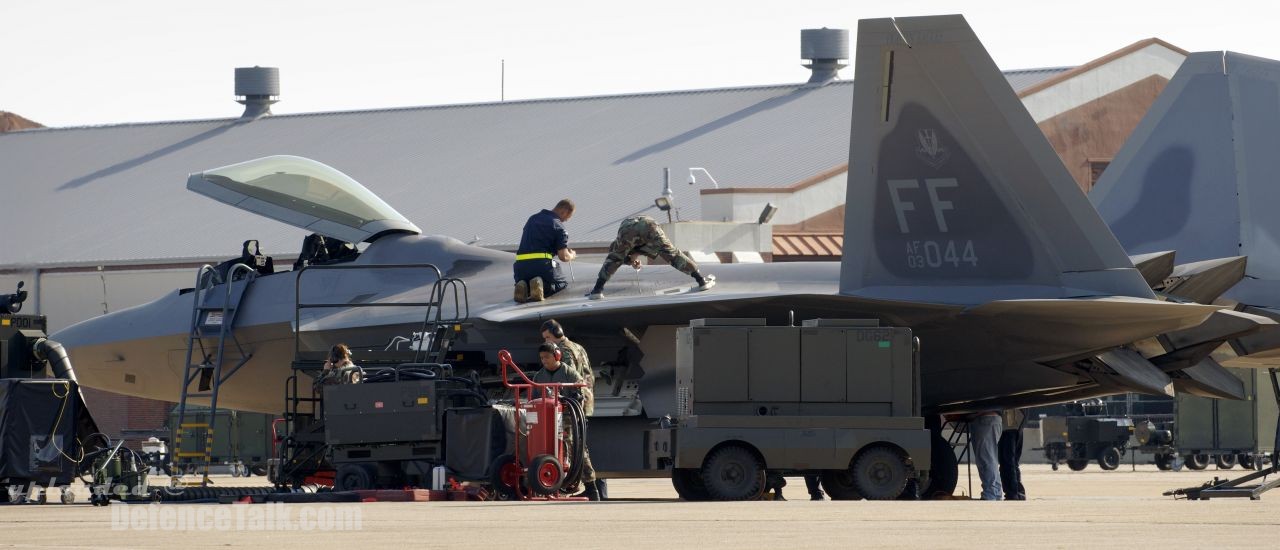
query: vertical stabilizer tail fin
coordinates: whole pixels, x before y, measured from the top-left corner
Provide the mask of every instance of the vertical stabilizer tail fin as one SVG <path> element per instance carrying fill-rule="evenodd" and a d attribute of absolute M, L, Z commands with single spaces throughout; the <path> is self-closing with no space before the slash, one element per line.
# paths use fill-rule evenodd
<path fill-rule="evenodd" d="M 1280 204 L 1280 187 L 1275 180 L 1280 167 L 1280 62 L 1231 52 L 1214 51 L 1190 53 L 1088 195 L 1125 249 L 1134 254 L 1176 249 L 1179 262 L 1194 262 L 1239 256 L 1248 256 L 1247 277 L 1227 295 L 1233 299 L 1254 305 L 1280 306 L 1280 218 L 1274 215 L 1275 204 Z"/>
<path fill-rule="evenodd" d="M 863 20 L 859 22 L 845 230 L 845 251 L 841 277 L 841 293 L 874 298 L 968 304 L 1000 299 L 1117 296 L 1153 297 L 1152 291 L 1076 184 L 962 16 L 940 16 Z"/>

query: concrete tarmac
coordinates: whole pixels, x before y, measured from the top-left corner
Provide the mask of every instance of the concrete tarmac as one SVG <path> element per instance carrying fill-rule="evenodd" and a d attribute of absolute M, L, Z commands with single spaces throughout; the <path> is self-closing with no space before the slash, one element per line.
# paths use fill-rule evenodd
<path fill-rule="evenodd" d="M 1250 548 L 1270 547 L 1280 539 L 1280 489 L 1258 501 L 1231 499 L 1190 502 L 1160 496 L 1167 489 L 1197 485 L 1216 476 L 1243 476 L 1242 470 L 1161 472 L 1149 465 L 1103 473 L 1093 464 L 1085 472 L 1052 471 L 1045 465 L 1024 466 L 1024 484 L 1031 499 L 1023 502 L 987 502 L 964 500 L 919 502 L 809 501 L 801 478 L 789 478 L 785 502 L 689 503 L 678 501 L 667 479 L 610 481 L 610 496 L 618 500 L 601 503 L 522 503 L 500 502 L 384 503 L 306 505 L 228 505 L 200 504 L 88 506 L 83 490 L 77 504 L 0 506 L 0 548 L 217 548 L 251 546 L 280 549 L 487 548 L 542 546 L 552 548 L 849 548 L 1056 548 L 1105 547 Z M 157 509 L 206 523 L 168 530 L 158 518 L 146 519 L 147 512 Z M 328 530 L 292 531 L 263 527 L 262 515 L 268 513 L 294 521 L 293 526 L 332 528 Z M 215 478 L 221 486 L 262 485 L 264 478 Z M 344 525 L 316 523 L 343 515 L 350 530 L 331 530 Z M 969 494 L 966 473 L 962 464 L 959 493 Z M 215 514 L 224 516 L 224 529 L 217 529 Z M 975 469 L 972 486 L 979 491 Z"/>

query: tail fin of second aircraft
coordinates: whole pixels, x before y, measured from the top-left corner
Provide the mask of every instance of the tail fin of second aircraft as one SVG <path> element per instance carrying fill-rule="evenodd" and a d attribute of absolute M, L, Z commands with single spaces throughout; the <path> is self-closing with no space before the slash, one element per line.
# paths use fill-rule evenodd
<path fill-rule="evenodd" d="M 1000 299 L 1111 296 L 1153 297 L 1152 291 L 1078 187 L 961 15 L 860 20 L 857 40 L 854 99 L 841 286 L 841 293 L 871 298 L 962 304 L 975 304 Z"/>
<path fill-rule="evenodd" d="M 1280 306 L 1280 219 L 1273 212 L 1280 199 L 1280 186 L 1275 183 L 1280 172 L 1280 62 L 1229 52 L 1214 51 L 1190 54 L 1088 195 L 1129 253 L 1175 250 L 1180 263 L 1248 255 L 1247 278 L 1231 290 L 1230 298 L 1254 305 Z"/>

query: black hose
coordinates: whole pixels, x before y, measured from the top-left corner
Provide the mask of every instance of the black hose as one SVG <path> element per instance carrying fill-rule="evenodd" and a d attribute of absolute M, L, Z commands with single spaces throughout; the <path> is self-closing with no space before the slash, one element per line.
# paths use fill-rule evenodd
<path fill-rule="evenodd" d="M 581 479 L 584 457 L 585 457 L 587 429 L 585 415 L 581 405 L 577 399 L 561 396 L 561 402 L 569 417 L 569 425 L 574 443 L 571 453 L 570 468 L 566 471 L 563 486 L 572 486 L 577 484 Z"/>
<path fill-rule="evenodd" d="M 68 380 L 79 384 L 70 360 L 61 344 L 51 340 L 42 338 L 37 340 L 33 347 L 37 359 L 49 362 L 55 378 Z"/>

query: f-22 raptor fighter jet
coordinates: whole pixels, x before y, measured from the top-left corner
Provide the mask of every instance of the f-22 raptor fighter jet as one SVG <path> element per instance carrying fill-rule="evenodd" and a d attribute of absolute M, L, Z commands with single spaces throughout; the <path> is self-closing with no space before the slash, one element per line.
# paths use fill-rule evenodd
<path fill-rule="evenodd" d="M 730 264 L 718 267 L 719 285 L 711 292 L 686 293 L 687 277 L 668 268 L 647 269 L 634 281 L 613 281 L 603 302 L 586 301 L 587 280 L 540 304 L 515 304 L 511 299 L 513 254 L 466 245 L 452 238 L 426 235 L 355 181 L 320 163 L 294 157 L 271 157 L 190 175 L 188 188 L 223 202 L 314 231 L 328 238 L 368 244 L 340 255 L 346 266 L 431 263 L 469 287 L 469 324 L 453 348 L 474 369 L 492 368 L 502 347 L 531 362 L 541 321 L 560 319 L 595 360 L 597 404 L 590 435 L 596 469 L 616 476 L 641 469 L 641 433 L 653 420 L 675 412 L 675 329 L 696 317 L 766 317 L 771 324 L 814 318 L 870 318 L 913 329 L 922 342 L 922 393 L 926 414 L 1031 406 L 1124 392 L 1171 393 L 1175 384 L 1168 373 L 1193 365 L 1224 341 L 1275 323 L 1269 320 L 1212 306 L 1159 299 L 1072 179 L 962 16 L 862 20 L 859 24 L 843 262 L 829 263 Z M 402 270 L 304 270 L 302 289 L 294 273 L 263 274 L 247 287 L 234 322 L 235 334 L 251 358 L 221 389 L 220 406 L 278 413 L 293 357 L 295 329 L 314 350 L 341 340 L 360 352 L 412 340 L 422 313 L 386 307 L 310 311 L 295 320 L 295 300 L 348 304 L 424 302 L 429 286 Z M 69 349 L 84 385 L 170 401 L 178 398 L 194 292 L 176 291 L 152 303 L 80 323 L 54 335 Z M 1147 354 L 1135 343 L 1177 334 L 1179 345 Z M 1184 388 L 1209 394 L 1230 393 L 1230 389 L 1192 379 Z M 576 270 L 592 273 L 598 266 L 585 263 Z"/>

